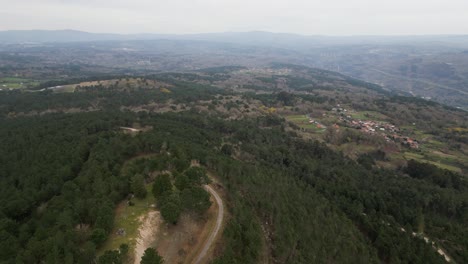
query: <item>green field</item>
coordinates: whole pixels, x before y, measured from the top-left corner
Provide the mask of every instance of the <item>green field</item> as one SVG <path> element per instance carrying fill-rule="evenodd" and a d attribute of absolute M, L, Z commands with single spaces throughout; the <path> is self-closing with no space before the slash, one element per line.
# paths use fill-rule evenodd
<path fill-rule="evenodd" d="M 313 124 L 309 123 L 309 118 L 305 115 L 291 115 L 289 116 L 285 116 L 286 120 L 295 124 L 302 128 L 314 131 L 315 132 L 322 132 L 326 130 L 322 128 L 318 128 L 316 124 Z"/>
<path fill-rule="evenodd" d="M 425 155 L 420 154 L 411 152 L 405 152 L 404 154 L 404 158 L 408 160 L 413 159 L 417 161 L 422 162 L 429 163 L 444 169 L 450 170 L 458 173 L 462 173 L 460 168 L 453 165 L 448 164 L 441 159 L 436 161 L 437 160 L 431 160 L 435 157 L 432 157 L 434 156 L 428 157 Z"/>
<path fill-rule="evenodd" d="M 13 83 L 24 82 L 28 82 L 29 80 L 29 79 L 14 77 L 3 77 L 5 78 L 0 78 L 0 82 Z"/>
<path fill-rule="evenodd" d="M 426 133 L 422 131 L 417 129 L 413 126 L 402 126 L 405 130 L 410 132 L 411 136 L 421 142 L 420 147 L 420 153 L 406 152 L 404 154 L 405 159 L 414 159 L 418 161 L 432 164 L 442 168 L 461 173 L 462 168 L 468 168 L 468 157 L 461 152 L 452 150 L 448 150 L 446 144 L 438 140 L 434 135 Z"/>
<path fill-rule="evenodd" d="M 11 77 L 3 77 L 5 78 L 0 78 L 0 89 L 21 89 L 29 87 L 31 87 L 39 85 L 39 82 L 37 81 L 32 80 L 23 78 Z"/>

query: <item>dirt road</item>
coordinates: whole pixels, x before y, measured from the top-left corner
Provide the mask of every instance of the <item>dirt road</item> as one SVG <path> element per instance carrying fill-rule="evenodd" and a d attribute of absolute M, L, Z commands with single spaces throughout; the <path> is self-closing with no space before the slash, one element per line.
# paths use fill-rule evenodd
<path fill-rule="evenodd" d="M 216 191 L 211 187 L 207 185 L 206 184 L 205 189 L 214 197 L 216 202 L 218 206 L 218 211 L 216 223 L 214 228 L 208 238 L 204 243 L 203 247 L 198 255 L 195 259 L 194 263 L 197 264 L 202 263 L 212 245 L 215 240 L 215 239 L 218 234 L 222 224 L 224 216 L 224 207 L 222 199 L 220 197 Z"/>

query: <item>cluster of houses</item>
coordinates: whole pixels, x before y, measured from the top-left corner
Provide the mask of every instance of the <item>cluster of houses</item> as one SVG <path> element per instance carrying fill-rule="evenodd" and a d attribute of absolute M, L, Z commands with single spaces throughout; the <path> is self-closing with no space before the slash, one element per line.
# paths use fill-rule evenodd
<path fill-rule="evenodd" d="M 380 135 L 385 138 L 386 142 L 396 142 L 400 143 L 405 146 L 416 149 L 419 148 L 419 142 L 416 140 L 406 136 L 402 136 L 398 127 L 389 123 L 375 121 L 369 120 L 362 121 L 353 119 L 351 115 L 347 115 L 348 109 L 341 108 L 337 104 L 337 108 L 333 108 L 332 111 L 338 113 L 339 117 L 339 120 L 347 126 L 352 128 L 359 129 L 364 132 L 370 134 Z"/>
<path fill-rule="evenodd" d="M 318 127 L 316 128 L 322 129 L 326 129 L 327 127 L 316 120 L 312 119 L 309 115 L 308 117 L 309 119 L 308 123 L 310 124 L 314 124 Z"/>
<path fill-rule="evenodd" d="M 357 129 L 361 129 L 363 131 L 368 133 L 373 134 L 380 131 L 386 134 L 385 132 L 390 133 L 399 133 L 399 129 L 393 125 L 391 124 L 372 121 L 350 120 L 340 117 L 340 121 L 347 123 L 352 127 Z"/>
<path fill-rule="evenodd" d="M 348 112 L 348 110 L 344 108 L 342 108 L 340 104 L 337 104 L 337 106 L 333 108 L 332 107 L 332 112 L 344 113 Z"/>

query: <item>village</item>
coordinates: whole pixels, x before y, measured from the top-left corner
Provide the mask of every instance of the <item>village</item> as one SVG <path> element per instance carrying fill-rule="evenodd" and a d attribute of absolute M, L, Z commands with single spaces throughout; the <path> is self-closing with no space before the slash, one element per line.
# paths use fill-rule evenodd
<path fill-rule="evenodd" d="M 382 136 L 387 142 L 391 142 L 400 143 L 404 146 L 415 149 L 419 149 L 419 142 L 416 140 L 407 136 L 402 135 L 400 128 L 390 123 L 386 122 L 377 121 L 371 120 L 363 120 L 354 118 L 350 113 L 356 111 L 343 108 L 338 104 L 336 107 L 332 108 L 331 112 L 335 115 L 337 115 L 340 122 L 344 126 L 353 128 L 358 129 L 368 134 Z"/>
<path fill-rule="evenodd" d="M 395 125 L 388 122 L 371 120 L 372 116 L 367 114 L 363 115 L 370 119 L 360 118 L 356 117 L 356 111 L 344 108 L 338 104 L 336 107 L 332 108 L 330 112 L 322 114 L 325 117 L 329 115 L 338 117 L 333 125 L 334 128 L 339 129 L 340 126 L 352 128 L 360 130 L 364 133 L 383 137 L 388 142 L 398 143 L 412 149 L 419 149 L 420 144 L 416 139 L 403 135 L 401 129 Z M 316 128 L 323 130 L 328 127 L 321 122 L 310 115 L 306 115 L 307 121 L 308 124 L 316 126 Z"/>

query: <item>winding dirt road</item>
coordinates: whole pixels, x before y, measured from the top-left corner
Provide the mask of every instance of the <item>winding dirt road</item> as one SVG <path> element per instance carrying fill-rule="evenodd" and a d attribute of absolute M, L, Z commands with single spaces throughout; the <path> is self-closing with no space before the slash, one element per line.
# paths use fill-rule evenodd
<path fill-rule="evenodd" d="M 224 207 L 222 199 L 220 197 L 216 191 L 211 187 L 207 185 L 204 185 L 205 189 L 214 197 L 219 209 L 215 226 L 208 238 L 204 243 L 205 243 L 197 257 L 195 259 L 194 263 L 197 264 L 202 263 L 202 261 L 206 256 L 214 241 L 221 228 L 224 216 Z"/>

